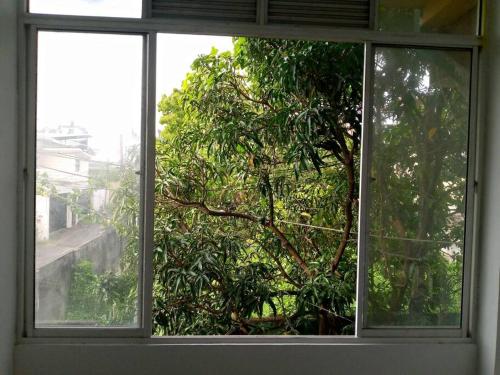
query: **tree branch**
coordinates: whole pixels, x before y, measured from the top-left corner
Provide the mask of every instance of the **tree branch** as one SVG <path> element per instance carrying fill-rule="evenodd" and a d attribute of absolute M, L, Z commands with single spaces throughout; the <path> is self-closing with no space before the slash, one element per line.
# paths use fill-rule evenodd
<path fill-rule="evenodd" d="M 272 224 L 268 221 L 263 224 L 263 225 L 269 228 L 274 235 L 280 239 L 282 247 L 286 249 L 293 258 L 308 277 L 314 277 L 313 273 L 309 269 L 307 265 L 300 255 L 295 249 L 294 247 L 288 240 L 282 231 L 273 223 Z"/>
<path fill-rule="evenodd" d="M 263 177 L 265 182 L 268 195 L 269 207 L 269 220 L 270 224 L 274 224 L 274 219 L 275 215 L 274 210 L 274 198 L 272 189 L 268 173 L 265 173 Z"/>
<path fill-rule="evenodd" d="M 196 208 L 210 216 L 221 217 L 230 217 L 247 220 L 254 223 L 258 223 L 267 228 L 280 240 L 282 246 L 292 257 L 307 276 L 312 277 L 313 275 L 305 262 L 295 248 L 289 241 L 283 232 L 272 222 L 268 220 L 263 220 L 256 216 L 249 214 L 235 211 L 221 210 L 215 210 L 210 208 L 203 202 L 196 202 L 183 200 L 173 196 L 167 189 L 164 197 L 178 205 L 187 208 Z"/>
<path fill-rule="evenodd" d="M 344 211 L 346 219 L 341 240 L 337 248 L 331 267 L 332 274 L 335 274 L 339 265 L 348 243 L 353 223 L 353 202 L 355 198 L 355 187 L 354 164 L 354 147 L 346 156 L 344 163 L 348 181 L 348 191 L 344 206 Z"/>
<path fill-rule="evenodd" d="M 279 260 L 272 252 L 268 251 L 263 247 L 261 248 L 273 259 L 280 271 L 283 277 L 291 284 L 298 288 L 301 288 L 302 286 L 291 278 L 292 277 L 288 274 Z"/>
<path fill-rule="evenodd" d="M 277 112 L 275 108 L 266 100 L 261 100 L 253 98 L 243 89 L 235 82 L 233 81 L 229 81 L 230 86 L 240 95 L 245 98 L 245 99 L 254 103 L 257 104 L 264 106 L 268 108 L 274 112 Z"/>
<path fill-rule="evenodd" d="M 252 222 L 259 223 L 261 219 L 256 216 L 248 214 L 235 211 L 219 210 L 210 209 L 206 206 L 204 202 L 196 202 L 183 200 L 173 196 L 170 193 L 164 196 L 169 200 L 180 206 L 187 208 L 196 208 L 207 214 L 211 216 L 220 217 L 231 217 L 248 220 Z"/>

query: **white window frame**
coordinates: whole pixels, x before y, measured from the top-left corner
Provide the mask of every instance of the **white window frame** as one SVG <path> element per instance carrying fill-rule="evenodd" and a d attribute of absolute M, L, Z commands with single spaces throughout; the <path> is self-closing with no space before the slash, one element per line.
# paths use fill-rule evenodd
<path fill-rule="evenodd" d="M 256 24 L 190 20 L 160 20 L 149 17 L 150 0 L 143 0 L 143 18 L 133 19 L 122 18 L 32 14 L 27 12 L 27 0 L 22 0 L 20 7 L 19 32 L 20 36 L 19 77 L 20 99 L 19 104 L 21 169 L 19 175 L 22 200 L 19 215 L 21 253 L 19 257 L 19 283 L 21 292 L 18 303 L 18 339 L 20 343 L 39 342 L 60 342 L 64 340 L 90 342 L 107 338 L 121 343 L 125 340 L 138 340 L 147 343 L 271 343 L 348 343 L 410 341 L 471 342 L 475 295 L 472 290 L 476 253 L 475 249 L 477 197 L 476 192 L 478 169 L 476 163 L 478 81 L 479 52 L 482 42 L 479 31 L 477 35 L 463 35 L 379 32 L 374 30 L 376 23 L 376 1 L 372 1 L 371 20 L 372 29 L 347 29 L 307 26 L 267 25 L 267 0 L 258 0 Z M 367 329 L 364 323 L 367 285 L 365 275 L 367 271 L 366 252 L 362 233 L 366 232 L 366 183 L 370 137 L 363 136 L 361 156 L 360 203 L 360 218 L 356 326 L 356 336 L 268 336 L 224 337 L 205 336 L 193 337 L 152 337 L 152 305 L 153 265 L 152 261 L 153 227 L 156 94 L 156 38 L 158 32 L 185 34 L 203 34 L 227 36 L 247 36 L 271 38 L 298 39 L 364 43 L 366 47 L 365 55 L 364 100 L 363 124 L 369 124 L 370 114 L 373 46 L 378 45 L 403 47 L 447 48 L 471 50 L 472 59 L 467 196 L 466 238 L 464 264 L 462 318 L 461 328 L 455 329 L 426 328 L 410 329 Z M 144 172 L 141 176 L 141 236 L 142 256 L 141 261 L 139 328 L 34 328 L 34 189 L 36 128 L 36 64 L 38 31 L 107 33 L 143 35 L 143 72 L 141 165 Z M 482 12 L 478 6 L 478 20 Z"/>
<path fill-rule="evenodd" d="M 152 292 L 152 273 L 145 271 L 152 268 L 152 253 L 143 250 L 152 248 L 153 234 L 153 218 L 152 213 L 154 201 L 154 170 L 155 120 L 154 105 L 147 105 L 155 100 L 155 79 L 151 76 L 153 68 L 146 62 L 155 60 L 155 48 L 156 34 L 140 32 L 112 32 L 117 35 L 137 35 L 142 36 L 143 47 L 142 63 L 141 122 L 140 177 L 139 232 L 140 255 L 138 265 L 138 316 L 137 327 L 77 327 L 35 327 L 34 305 L 35 301 L 35 275 L 34 271 L 35 247 L 35 216 L 34 197 L 36 173 L 35 169 L 36 131 L 36 96 L 37 48 L 38 32 L 45 31 L 64 32 L 68 30 L 30 26 L 28 33 L 27 55 L 28 67 L 26 75 L 27 89 L 26 113 L 27 112 L 25 143 L 26 154 L 25 159 L 26 166 L 24 175 L 25 187 L 26 223 L 23 238 L 25 245 L 25 279 L 26 291 L 24 301 L 25 318 L 24 329 L 27 337 L 59 337 L 63 336 L 78 337 L 102 337 L 103 335 L 113 337 L 144 337 L 144 332 L 151 329 L 151 317 L 144 313 L 151 310 Z M 71 30 L 73 32 L 87 32 L 89 31 Z M 99 34 L 103 32 L 95 30 L 91 32 Z"/>

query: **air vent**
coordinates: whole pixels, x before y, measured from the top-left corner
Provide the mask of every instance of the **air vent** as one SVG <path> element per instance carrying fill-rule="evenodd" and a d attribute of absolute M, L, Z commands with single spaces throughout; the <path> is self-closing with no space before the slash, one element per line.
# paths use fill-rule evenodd
<path fill-rule="evenodd" d="M 341 27 L 356 28 L 368 28 L 370 24 L 370 0 L 318 0 L 312 1 L 290 0 L 269 0 L 268 22 L 272 24 L 288 24 Z"/>
<path fill-rule="evenodd" d="M 256 23 L 257 11 L 256 0 L 152 0 L 152 17 L 157 18 L 182 19 L 190 19 L 242 22 Z"/>

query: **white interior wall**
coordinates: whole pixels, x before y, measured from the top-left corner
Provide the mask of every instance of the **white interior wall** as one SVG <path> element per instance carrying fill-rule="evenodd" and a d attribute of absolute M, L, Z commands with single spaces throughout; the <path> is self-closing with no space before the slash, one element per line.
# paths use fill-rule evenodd
<path fill-rule="evenodd" d="M 500 236 L 500 67 L 500 2 L 489 0 L 489 36 L 485 50 L 489 55 L 487 82 L 486 135 L 483 143 L 486 156 L 481 190 L 483 206 L 482 210 L 479 282 L 478 327 L 479 369 L 476 368 L 475 344 L 367 345 L 290 345 L 286 346 L 266 345 L 241 345 L 228 347 L 223 345 L 199 346 L 159 345 L 42 345 L 24 344 L 16 347 L 16 374 L 106 374 L 215 373 L 220 374 L 275 373 L 306 373 L 312 369 L 317 373 L 382 374 L 416 374 L 420 373 L 439 374 L 488 374 L 500 373 L 498 340 L 500 327 L 498 323 L 499 308 Z M 16 160 L 17 156 L 16 111 L 16 0 L 0 0 L 0 7 L 0 258 L 0 374 L 11 374 L 15 324 L 16 216 Z"/>
<path fill-rule="evenodd" d="M 13 370 L 13 357 L 15 322 L 16 290 L 16 194 L 16 161 L 17 157 L 16 106 L 17 62 L 16 12 L 17 4 L 16 0 L 0 0 L 0 173 L 0 310 L 0 374 L 11 374 Z"/>
<path fill-rule="evenodd" d="M 485 125 L 483 131 L 483 146 L 481 150 L 483 154 L 483 169 L 480 189 L 482 205 L 481 209 L 479 258 L 478 329 L 478 361 L 480 374 L 500 374 L 499 359 L 499 347 L 498 342 L 500 326 L 498 322 L 500 312 L 499 307 L 500 301 L 499 297 L 500 247 L 500 86 L 500 2 L 496 0 L 489 0 L 487 4 L 487 35 L 484 51 L 486 60 L 484 64 L 483 79 L 485 86 Z"/>

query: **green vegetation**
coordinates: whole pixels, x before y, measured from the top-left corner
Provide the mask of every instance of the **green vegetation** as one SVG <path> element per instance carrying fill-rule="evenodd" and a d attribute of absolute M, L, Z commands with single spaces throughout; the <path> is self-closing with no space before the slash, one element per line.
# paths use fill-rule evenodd
<path fill-rule="evenodd" d="M 363 60 L 363 46 L 336 43 L 236 38 L 233 52 L 213 51 L 195 60 L 180 89 L 161 99 L 159 106 L 163 128 L 157 140 L 154 246 L 154 295 L 153 318 L 155 335 L 277 334 L 281 335 L 352 334 L 354 330 L 357 254 L 358 196 Z M 468 96 L 460 66 L 468 64 L 461 56 L 408 49 L 387 49 L 377 56 L 375 76 L 374 151 L 370 169 L 372 199 L 370 203 L 369 316 L 371 324 L 408 325 L 458 325 L 461 306 L 462 248 L 464 234 Z M 80 264 L 73 277 L 86 287 L 75 290 L 69 315 L 82 320 L 81 313 L 103 323 L 131 317 L 136 305 L 138 230 L 137 180 L 131 167 L 121 177 L 120 188 L 113 193 L 113 226 L 128 243 L 121 274 L 112 278 L 94 275 L 88 264 Z M 104 301 L 103 310 L 88 311 L 84 309 L 90 299 Z"/>
<path fill-rule="evenodd" d="M 97 325 L 121 325 L 133 322 L 136 314 L 136 302 L 134 304 L 136 292 L 136 279 L 131 272 L 125 272 L 117 274 L 110 272 L 100 275 L 96 274 L 92 269 L 92 262 L 83 260 L 76 264 L 73 271 L 65 319 L 74 322 L 82 322 L 87 325 L 92 321 Z"/>
<path fill-rule="evenodd" d="M 362 87 L 363 46 L 322 42 L 284 41 L 240 38 L 234 40 L 234 51 L 220 53 L 216 50 L 195 60 L 180 90 L 163 97 L 159 105 L 164 127 L 157 141 L 157 180 L 156 189 L 154 321 L 156 334 L 176 335 L 193 334 L 348 334 L 353 332 L 356 276 L 356 243 L 351 232 L 356 231 Z"/>
<path fill-rule="evenodd" d="M 72 321 L 92 322 L 97 325 L 107 326 L 134 325 L 137 319 L 138 260 L 139 256 L 139 230 L 138 223 L 139 203 L 138 199 L 139 181 L 136 171 L 139 163 L 139 153 L 137 149 L 133 148 L 127 150 L 127 157 L 123 165 L 110 173 L 106 171 L 102 177 L 93 173 L 89 181 L 90 189 L 84 192 L 74 191 L 68 203 L 72 209 L 80 215 L 81 223 L 97 223 L 113 229 L 119 237 L 123 247 L 120 258 L 120 263 L 115 270 L 109 270 L 103 273 L 94 272 L 91 261 L 83 260 L 74 266 L 73 270 L 65 319 Z M 103 188 L 112 189 L 111 201 L 100 212 L 81 206 L 78 203 L 84 193 L 87 197 L 93 190 Z"/>
<path fill-rule="evenodd" d="M 467 143 L 469 99 L 468 90 L 470 55 L 464 52 L 437 51 L 422 49 L 383 48 L 377 53 L 374 86 L 374 128 L 371 180 L 372 199 L 370 213 L 371 254 L 369 311 L 372 324 L 444 326 L 460 325 L 465 206 L 465 188 L 467 172 Z"/>
<path fill-rule="evenodd" d="M 38 173 L 37 178 L 37 194 L 56 198 L 72 209 L 72 214 L 78 216 L 78 225 L 98 224 L 114 232 L 117 237 L 116 243 L 103 244 L 105 252 L 108 246 L 122 246 L 118 264 L 114 265 L 113 270 L 97 271 L 99 266 L 84 258 L 73 266 L 64 316 L 64 320 L 73 324 L 104 326 L 125 326 L 134 325 L 137 319 L 137 300 L 139 244 L 139 200 L 139 180 L 136 173 L 139 163 L 139 154 L 137 146 L 126 149 L 126 156 L 123 165 L 106 166 L 105 170 L 90 170 L 87 189 L 83 190 L 75 188 L 70 193 L 58 194 L 56 188 L 46 173 Z M 98 210 L 94 210 L 89 203 L 93 192 L 103 188 L 109 192 L 111 199 Z M 119 249 L 108 249 L 114 251 Z"/>

